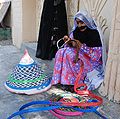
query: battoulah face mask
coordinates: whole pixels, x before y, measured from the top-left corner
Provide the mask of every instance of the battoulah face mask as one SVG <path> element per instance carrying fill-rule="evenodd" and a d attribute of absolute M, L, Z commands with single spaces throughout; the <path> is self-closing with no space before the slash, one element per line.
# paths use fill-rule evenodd
<path fill-rule="evenodd" d="M 87 26 L 78 26 L 79 29 L 82 30 L 87 28 Z"/>
<path fill-rule="evenodd" d="M 79 29 L 82 30 L 86 28 L 87 28 L 86 24 L 82 21 L 76 18 L 76 23 Z"/>

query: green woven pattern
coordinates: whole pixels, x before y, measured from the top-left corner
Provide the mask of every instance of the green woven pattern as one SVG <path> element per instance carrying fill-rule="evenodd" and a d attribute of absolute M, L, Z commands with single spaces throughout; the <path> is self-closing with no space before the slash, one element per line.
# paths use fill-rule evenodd
<path fill-rule="evenodd" d="M 42 79 L 47 75 L 43 74 L 40 76 L 40 77 L 33 80 L 34 79 L 30 80 L 23 80 L 25 79 L 21 80 L 17 80 L 10 76 L 9 77 L 9 81 L 16 83 L 27 83 L 36 82 Z"/>

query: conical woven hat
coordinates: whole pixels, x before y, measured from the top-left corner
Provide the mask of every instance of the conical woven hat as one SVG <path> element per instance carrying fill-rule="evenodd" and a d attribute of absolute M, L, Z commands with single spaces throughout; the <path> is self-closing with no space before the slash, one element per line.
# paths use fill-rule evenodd
<path fill-rule="evenodd" d="M 50 82 L 51 82 L 50 78 L 46 75 L 44 73 L 41 69 L 41 68 L 29 55 L 27 50 L 25 50 L 25 52 L 18 65 L 16 65 L 12 72 L 9 76 L 7 82 L 6 80 L 5 87 L 10 91 L 16 93 L 32 94 L 39 93 L 45 91 L 49 88 L 50 88 L 51 84 Z"/>

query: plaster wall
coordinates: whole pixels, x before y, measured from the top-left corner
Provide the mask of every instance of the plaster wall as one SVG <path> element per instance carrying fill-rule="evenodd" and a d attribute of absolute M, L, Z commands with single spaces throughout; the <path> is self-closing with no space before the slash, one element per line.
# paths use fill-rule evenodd
<path fill-rule="evenodd" d="M 21 47 L 22 39 L 22 31 L 23 33 L 22 28 L 22 0 L 13 0 L 11 3 L 11 9 L 12 21 L 11 25 L 12 23 L 12 34 L 13 44 L 19 48 Z"/>
<path fill-rule="evenodd" d="M 36 39 L 36 4 L 35 0 L 22 0 L 22 38 L 23 42 L 27 42 L 36 41 L 37 37 Z"/>

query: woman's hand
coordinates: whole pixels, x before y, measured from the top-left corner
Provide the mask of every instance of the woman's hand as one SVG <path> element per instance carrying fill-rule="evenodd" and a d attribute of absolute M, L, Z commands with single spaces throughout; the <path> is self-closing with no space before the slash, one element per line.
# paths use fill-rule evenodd
<path fill-rule="evenodd" d="M 73 39 L 72 41 L 66 34 L 63 38 L 64 42 L 66 42 L 67 46 L 71 47 L 76 48 L 76 52 L 77 50 L 76 55 L 74 62 L 75 63 L 79 60 L 78 55 L 79 57 L 79 49 L 81 48 L 82 44 L 79 40 Z"/>
<path fill-rule="evenodd" d="M 70 39 L 66 34 L 63 38 L 64 42 L 71 40 Z"/>
<path fill-rule="evenodd" d="M 82 44 L 79 40 L 74 39 L 75 41 L 73 45 L 76 45 L 77 43 L 77 47 L 80 48 L 81 48 Z M 75 42 L 76 42 L 76 43 L 75 44 Z"/>
<path fill-rule="evenodd" d="M 64 42 L 66 42 L 67 45 L 71 47 L 78 48 L 79 49 L 82 45 L 82 43 L 78 40 L 75 39 L 71 40 L 71 38 L 69 38 L 66 34 L 63 38 Z"/>

